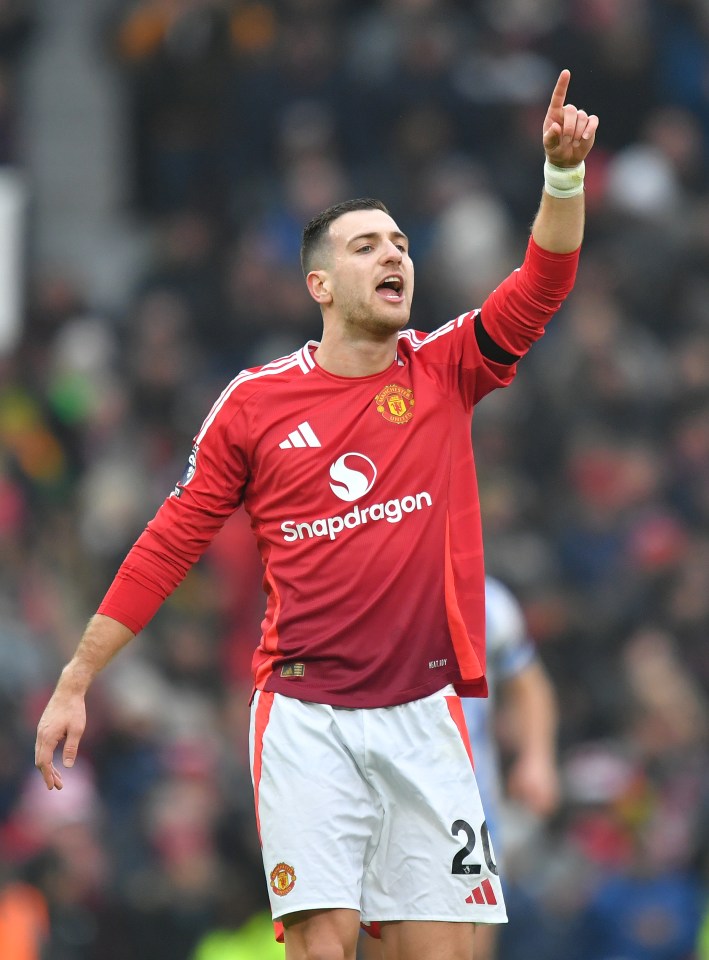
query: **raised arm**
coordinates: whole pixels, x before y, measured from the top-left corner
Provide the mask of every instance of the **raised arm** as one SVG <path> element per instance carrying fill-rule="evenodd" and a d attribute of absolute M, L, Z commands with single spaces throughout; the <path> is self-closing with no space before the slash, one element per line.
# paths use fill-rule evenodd
<path fill-rule="evenodd" d="M 545 186 L 540 207 L 533 226 L 532 235 L 536 243 L 545 250 L 556 253 L 570 253 L 579 247 L 583 238 L 585 207 L 583 190 L 584 162 L 594 143 L 599 118 L 565 102 L 570 80 L 570 72 L 565 69 L 559 75 L 543 125 L 543 144 L 546 156 L 545 173 Z"/>

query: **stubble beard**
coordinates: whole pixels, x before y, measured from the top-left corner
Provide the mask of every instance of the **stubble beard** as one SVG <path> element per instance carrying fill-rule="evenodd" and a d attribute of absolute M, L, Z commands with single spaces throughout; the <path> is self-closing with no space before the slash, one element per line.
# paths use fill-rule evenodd
<path fill-rule="evenodd" d="M 359 338 L 363 334 L 375 340 L 385 341 L 404 328 L 409 320 L 409 312 L 387 317 L 376 312 L 362 303 L 348 304 L 346 309 L 343 313 L 344 327 L 353 338 Z"/>

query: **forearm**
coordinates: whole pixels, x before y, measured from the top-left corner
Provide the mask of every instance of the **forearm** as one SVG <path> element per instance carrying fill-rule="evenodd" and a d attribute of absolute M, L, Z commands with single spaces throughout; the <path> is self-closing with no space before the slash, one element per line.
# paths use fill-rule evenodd
<path fill-rule="evenodd" d="M 574 197 L 558 198 L 552 196 L 544 189 L 539 209 L 532 228 L 532 235 L 536 243 L 543 249 L 549 252 L 562 254 L 576 251 L 581 245 L 583 238 L 585 218 L 585 204 L 583 192 Z"/>
<path fill-rule="evenodd" d="M 165 600 L 182 581 L 193 564 L 199 559 L 234 508 L 234 503 L 225 499 L 217 500 L 209 491 L 197 499 L 191 490 L 181 498 L 168 497 L 126 556 L 98 609 L 98 613 L 124 624 L 135 634 L 139 633 L 151 619 Z"/>
<path fill-rule="evenodd" d="M 549 816 L 558 806 L 560 791 L 556 762 L 556 737 L 557 721 L 556 702 L 551 685 L 540 663 L 532 663 L 511 682 L 508 692 L 511 696 L 516 722 L 514 745 L 517 754 L 508 778 L 508 789 L 511 796 L 520 801 L 531 811 L 539 816 Z"/>
<path fill-rule="evenodd" d="M 542 336 L 546 324 L 560 307 L 574 284 L 583 234 L 585 212 L 583 190 L 571 196 L 557 197 L 548 192 L 548 182 L 544 190 L 522 267 L 511 274 L 496 288 L 483 304 L 480 320 L 485 332 L 494 343 L 514 359 L 523 356 L 534 342 Z M 579 189 L 582 180 L 572 177 L 571 189 Z M 580 175 L 584 167 L 573 167 Z"/>
<path fill-rule="evenodd" d="M 532 663 L 520 675 L 507 681 L 507 693 L 514 718 L 515 751 L 522 756 L 549 759 L 553 758 L 556 750 L 557 716 L 556 702 L 551 685 L 546 673 L 538 663 Z"/>
<path fill-rule="evenodd" d="M 64 667 L 54 692 L 39 721 L 35 749 L 35 762 L 48 789 L 62 789 L 62 775 L 53 762 L 54 752 L 60 742 L 64 739 L 63 764 L 68 767 L 73 765 L 86 722 L 85 695 L 93 679 L 134 636 L 133 632 L 115 619 L 97 614 L 90 621 L 70 662 Z"/>
<path fill-rule="evenodd" d="M 64 668 L 59 679 L 58 688 L 84 695 L 95 677 L 135 635 L 129 628 L 108 616 L 96 614 L 89 622 L 72 658 Z"/>

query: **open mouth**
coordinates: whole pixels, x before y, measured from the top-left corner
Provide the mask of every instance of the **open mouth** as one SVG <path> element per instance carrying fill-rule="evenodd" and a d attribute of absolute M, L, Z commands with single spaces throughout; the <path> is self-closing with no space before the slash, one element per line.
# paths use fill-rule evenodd
<path fill-rule="evenodd" d="M 376 288 L 377 294 L 384 299 L 390 302 L 399 302 L 403 301 L 403 287 L 404 289 L 403 279 L 397 275 L 390 275 L 383 280 Z"/>

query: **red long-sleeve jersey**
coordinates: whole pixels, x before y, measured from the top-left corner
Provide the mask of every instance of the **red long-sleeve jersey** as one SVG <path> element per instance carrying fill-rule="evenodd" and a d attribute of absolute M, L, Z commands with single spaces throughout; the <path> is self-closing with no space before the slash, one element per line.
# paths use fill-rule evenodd
<path fill-rule="evenodd" d="M 293 354 L 239 374 L 217 400 L 195 438 L 186 473 L 129 553 L 98 610 L 138 632 L 203 551 L 232 511 L 245 505 L 263 562 L 266 611 L 253 663 L 255 687 L 345 707 L 378 707 L 416 700 L 452 682 L 462 695 L 485 695 L 484 578 L 481 525 L 471 438 L 472 408 L 487 392 L 512 382 L 518 359 L 538 337 L 572 286 L 579 253 L 556 255 L 541 250 L 531 239 L 524 264 L 500 285 L 478 311 L 467 312 L 430 334 L 403 330 L 391 365 L 381 373 L 361 378 L 337 377 L 318 366 L 313 355 L 318 344 L 310 343 Z"/>

